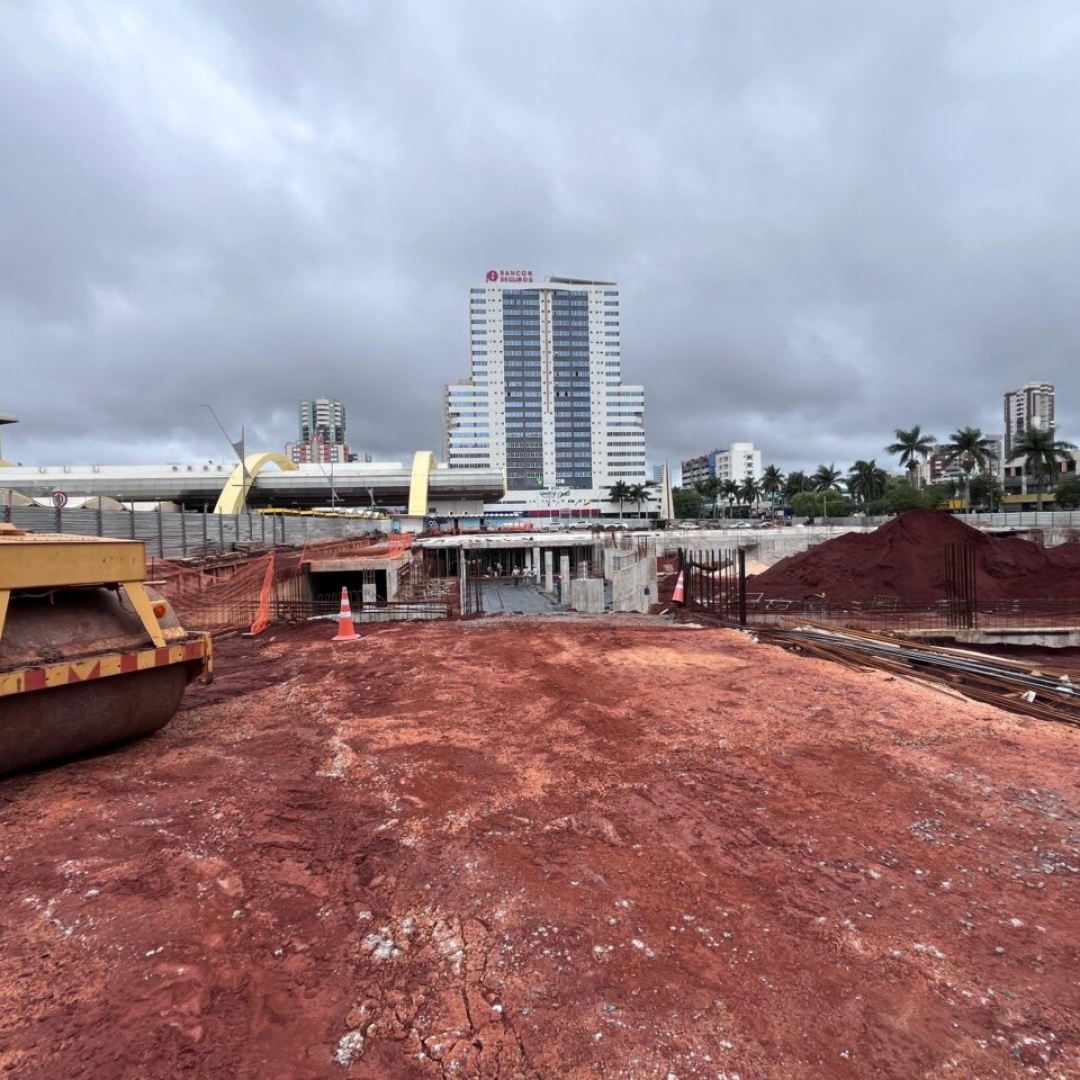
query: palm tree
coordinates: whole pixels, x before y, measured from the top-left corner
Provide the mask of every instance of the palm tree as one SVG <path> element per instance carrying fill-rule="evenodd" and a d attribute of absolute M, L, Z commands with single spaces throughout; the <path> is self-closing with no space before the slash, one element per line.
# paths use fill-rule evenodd
<path fill-rule="evenodd" d="M 748 475 L 739 486 L 739 495 L 740 501 L 745 502 L 749 507 L 755 504 L 760 497 L 761 491 L 757 481 Z"/>
<path fill-rule="evenodd" d="M 994 440 L 984 435 L 979 428 L 967 426 L 956 430 L 950 437 L 950 441 L 945 445 L 946 459 L 948 463 L 958 462 L 964 474 L 964 483 L 966 508 L 970 511 L 970 475 L 977 466 L 980 471 L 986 470 L 993 459 Z"/>
<path fill-rule="evenodd" d="M 630 485 L 627 500 L 634 504 L 638 512 L 639 518 L 641 513 L 641 504 L 650 500 L 654 497 L 650 489 L 653 485 L 652 481 L 638 484 Z"/>
<path fill-rule="evenodd" d="M 847 486 L 850 493 L 866 508 L 868 504 L 879 499 L 884 495 L 888 480 L 884 470 L 878 467 L 875 460 L 862 460 L 856 461 L 849 471 Z"/>
<path fill-rule="evenodd" d="M 908 431 L 901 429 L 895 429 L 896 441 L 885 448 L 887 453 L 899 455 L 899 464 L 908 470 L 911 487 L 917 487 L 918 458 L 922 458 L 924 463 L 932 451 L 937 440 L 935 436 L 922 433 L 920 425 L 916 425 Z"/>
<path fill-rule="evenodd" d="M 623 516 L 623 509 L 624 503 L 630 499 L 631 487 L 625 482 L 620 480 L 608 487 L 609 498 L 611 502 L 618 502 L 619 506 L 619 514 L 620 520 Z"/>
<path fill-rule="evenodd" d="M 784 476 L 781 470 L 775 465 L 769 465 L 765 469 L 760 480 L 760 489 L 769 499 L 771 508 L 775 511 L 775 504 L 784 487 Z"/>
<path fill-rule="evenodd" d="M 1073 444 L 1056 439 L 1054 428 L 1029 427 L 1017 439 L 1013 447 L 1014 457 L 1023 458 L 1023 474 L 1032 476 L 1035 482 L 1038 511 L 1042 509 L 1044 483 L 1051 482 L 1055 473 L 1060 473 L 1060 466 L 1063 461 L 1073 460 L 1072 450 L 1077 449 Z"/>
<path fill-rule="evenodd" d="M 838 489 L 838 483 L 842 477 L 841 471 L 836 469 L 834 463 L 828 466 L 821 464 L 810 479 L 813 491 L 826 491 Z"/>
<path fill-rule="evenodd" d="M 794 471 L 789 474 L 784 483 L 783 493 L 785 500 L 790 501 L 795 494 L 812 489 L 812 484 L 810 480 L 803 471 Z"/>
<path fill-rule="evenodd" d="M 734 503 L 739 499 L 740 491 L 740 485 L 734 480 L 730 478 L 721 482 L 720 491 L 727 499 L 729 510 L 726 516 L 730 516 L 730 510 Z"/>
<path fill-rule="evenodd" d="M 714 521 L 717 517 L 717 500 L 720 487 L 720 481 L 715 477 L 709 477 L 708 479 L 696 482 L 694 486 L 699 495 L 705 500 L 711 502 Z"/>

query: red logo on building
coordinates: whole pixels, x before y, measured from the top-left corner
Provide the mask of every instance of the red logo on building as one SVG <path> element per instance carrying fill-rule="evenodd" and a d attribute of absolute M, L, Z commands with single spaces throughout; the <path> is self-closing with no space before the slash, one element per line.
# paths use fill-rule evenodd
<path fill-rule="evenodd" d="M 512 270 L 489 270 L 486 276 L 488 282 L 493 282 L 519 284 L 530 284 L 534 282 L 533 271 Z"/>

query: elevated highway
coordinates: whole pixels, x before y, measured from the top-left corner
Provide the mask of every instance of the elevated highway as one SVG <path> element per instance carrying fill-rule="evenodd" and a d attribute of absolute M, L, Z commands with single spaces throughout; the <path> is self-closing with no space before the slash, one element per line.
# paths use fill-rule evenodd
<path fill-rule="evenodd" d="M 500 470 L 449 469 L 438 465 L 429 452 L 419 452 L 411 465 L 395 462 L 292 465 L 277 455 L 251 455 L 246 459 L 247 477 L 242 466 L 209 462 L 150 465 L 17 466 L 0 463 L 0 493 L 10 491 L 47 503 L 58 491 L 71 498 L 110 497 L 123 503 L 168 501 L 190 508 L 213 508 L 232 513 L 246 506 L 250 508 L 372 507 L 403 507 L 411 514 L 424 515 L 432 507 L 443 513 L 481 514 L 484 504 L 499 500 L 505 494 L 504 477 Z"/>

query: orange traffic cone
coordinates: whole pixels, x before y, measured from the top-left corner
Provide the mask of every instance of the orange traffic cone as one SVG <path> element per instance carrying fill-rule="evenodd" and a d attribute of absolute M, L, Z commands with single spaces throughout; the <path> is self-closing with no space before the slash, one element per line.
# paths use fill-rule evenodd
<path fill-rule="evenodd" d="M 684 603 L 684 572 L 680 570 L 676 583 L 672 599 L 676 603 Z"/>
<path fill-rule="evenodd" d="M 331 640 L 335 641 L 359 640 L 352 617 L 351 608 L 347 587 L 343 586 L 341 592 L 341 603 L 339 617 L 338 634 Z"/>

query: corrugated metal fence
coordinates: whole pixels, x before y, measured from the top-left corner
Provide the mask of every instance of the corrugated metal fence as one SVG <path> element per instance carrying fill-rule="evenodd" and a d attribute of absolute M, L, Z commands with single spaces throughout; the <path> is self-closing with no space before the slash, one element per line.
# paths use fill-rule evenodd
<path fill-rule="evenodd" d="M 249 512 L 229 515 L 197 512 L 163 511 L 120 511 L 7 506 L 0 506 L 0 520 L 34 532 L 77 534 L 144 541 L 148 557 L 179 558 L 205 555 L 248 547 L 301 546 L 313 540 L 359 537 L 386 527 L 386 523 L 375 519 L 338 518 L 303 515 L 275 515 Z"/>

